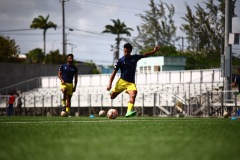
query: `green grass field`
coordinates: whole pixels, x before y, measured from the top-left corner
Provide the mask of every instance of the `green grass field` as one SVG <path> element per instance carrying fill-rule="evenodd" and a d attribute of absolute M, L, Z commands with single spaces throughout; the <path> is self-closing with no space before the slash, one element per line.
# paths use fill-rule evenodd
<path fill-rule="evenodd" d="M 170 160 L 224 160 L 228 159 L 234 160 L 238 160 L 240 156 L 240 119 L 235 120 L 219 118 L 178 118 L 136 117 L 127 119 L 124 117 L 119 117 L 113 121 L 105 117 L 101 118 L 75 117 L 0 117 L 0 160 L 77 160 Z"/>

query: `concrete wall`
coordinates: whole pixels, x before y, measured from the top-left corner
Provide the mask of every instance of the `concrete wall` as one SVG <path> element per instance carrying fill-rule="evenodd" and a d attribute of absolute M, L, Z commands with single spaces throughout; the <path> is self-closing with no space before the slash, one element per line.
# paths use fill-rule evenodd
<path fill-rule="evenodd" d="M 0 63 L 0 89 L 25 81 L 38 77 L 47 76 L 57 76 L 58 70 L 60 66 L 60 64 L 54 65 L 56 64 L 29 64 L 11 63 Z M 80 64 L 75 66 L 78 68 L 79 72 L 80 75 L 87 74 L 91 74 L 94 67 L 95 66 L 91 66 L 84 64 Z"/>

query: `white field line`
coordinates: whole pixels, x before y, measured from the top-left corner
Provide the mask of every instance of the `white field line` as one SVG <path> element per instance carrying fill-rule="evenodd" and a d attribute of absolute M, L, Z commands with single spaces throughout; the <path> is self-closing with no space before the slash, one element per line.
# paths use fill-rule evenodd
<path fill-rule="evenodd" d="M 0 120 L 0 124 L 21 124 L 42 123 L 104 123 L 108 122 L 112 123 L 125 122 L 153 122 L 172 121 L 179 121 L 179 119 L 178 118 L 174 119 L 163 119 L 159 118 L 159 119 L 154 118 L 152 119 L 125 119 L 127 120 L 119 119 L 113 119 L 97 120 L 83 120 L 67 121 L 63 120 L 47 121 L 39 121 L 35 119 L 36 120 L 20 121 L 9 121 L 1 122 Z M 187 120 L 190 121 L 196 121 L 196 120 L 188 118 Z"/>

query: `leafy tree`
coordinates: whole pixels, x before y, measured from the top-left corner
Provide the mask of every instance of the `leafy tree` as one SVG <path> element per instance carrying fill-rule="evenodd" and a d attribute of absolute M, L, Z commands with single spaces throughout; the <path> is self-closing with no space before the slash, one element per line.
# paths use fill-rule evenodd
<path fill-rule="evenodd" d="M 89 66 L 93 66 L 94 68 L 92 70 L 92 74 L 100 74 L 99 70 L 97 69 L 97 65 L 91 60 L 84 63 Z"/>
<path fill-rule="evenodd" d="M 184 32 L 186 33 L 187 37 L 186 37 L 189 44 L 190 44 L 188 49 L 192 50 L 193 51 L 199 51 L 203 53 L 207 54 L 207 51 L 211 50 L 218 51 L 220 55 L 224 41 L 225 18 L 225 0 L 218 0 L 218 4 L 216 1 L 212 0 L 208 0 L 208 2 L 204 2 L 205 6 L 203 9 L 198 3 L 195 7 L 196 11 L 195 15 L 187 3 L 185 4 L 187 11 L 186 15 L 182 19 L 185 20 L 186 24 L 183 24 L 180 29 Z M 236 0 L 233 0 L 233 7 L 235 4 Z M 235 13 L 232 14 L 235 15 Z"/>
<path fill-rule="evenodd" d="M 14 39 L 10 39 L 10 37 L 6 37 L 2 35 L 0 35 L 0 62 L 18 62 L 18 56 L 19 54 L 17 53 L 20 53 L 20 48 L 18 44 L 17 46 Z"/>
<path fill-rule="evenodd" d="M 92 69 L 92 74 L 100 74 L 99 70 L 97 68 L 93 68 L 95 69 Z"/>
<path fill-rule="evenodd" d="M 186 58 L 186 65 L 185 69 L 190 70 L 192 70 L 198 68 L 205 69 L 214 68 L 218 68 L 220 67 L 221 53 L 220 55 L 218 51 L 211 50 L 208 54 L 198 54 L 198 56 L 197 58 L 195 53 L 194 55 L 192 51 L 186 51 L 185 50 L 184 55 Z M 239 60 L 238 61 L 239 63 Z"/>
<path fill-rule="evenodd" d="M 61 55 L 59 52 L 59 50 L 54 50 L 56 51 L 50 51 L 50 53 L 45 56 L 45 63 L 56 64 L 61 64 L 66 62 L 62 60 L 65 60 L 65 55 Z"/>
<path fill-rule="evenodd" d="M 42 53 L 42 49 L 38 48 L 31 50 L 30 52 L 26 54 L 28 62 L 31 63 L 42 63 L 44 60 L 44 56 L 45 58 L 43 51 Z"/>
<path fill-rule="evenodd" d="M 43 16 L 39 15 L 36 19 L 35 17 L 34 20 L 33 19 L 31 26 L 30 24 L 30 28 L 39 29 L 43 29 L 43 43 L 44 41 L 43 45 L 44 55 L 46 54 L 46 33 L 49 28 L 53 28 L 56 29 L 57 25 L 50 21 L 48 21 L 49 17 L 49 14 L 45 19 Z"/>
<path fill-rule="evenodd" d="M 189 50 L 196 54 L 195 57 L 196 61 L 198 61 L 199 67 L 203 69 L 207 67 L 211 68 L 212 67 L 219 67 L 221 62 L 220 61 L 220 57 L 223 51 L 225 22 L 225 0 L 220 0 L 216 1 L 212 0 L 207 0 L 209 1 L 205 2 L 204 1 L 205 7 L 201 7 L 198 3 L 195 7 L 196 11 L 194 14 L 188 4 L 186 2 L 185 4 L 187 11 L 186 15 L 182 18 L 186 23 L 181 25 L 180 29 L 187 34 L 186 38 L 189 44 Z M 236 0 L 233 0 L 233 6 L 235 6 Z M 233 16 L 235 15 L 234 10 L 231 15 Z"/>
<path fill-rule="evenodd" d="M 101 33 L 110 33 L 118 36 L 116 37 L 115 41 L 116 39 L 116 49 L 117 49 L 114 56 L 114 61 L 117 61 L 119 58 L 119 49 L 120 43 L 122 39 L 121 35 L 124 34 L 128 35 L 126 36 L 131 36 L 130 31 L 134 31 L 133 30 L 132 28 L 128 28 L 125 23 L 120 21 L 119 19 L 115 20 L 111 19 L 111 20 L 113 23 L 113 25 L 107 25 L 105 26 L 105 30 Z"/>
<path fill-rule="evenodd" d="M 190 44 L 188 49 L 194 51 L 199 51 L 203 52 L 207 50 L 216 50 L 220 51 L 220 49 L 222 41 L 224 34 L 224 23 L 220 21 L 220 19 L 223 15 L 223 13 L 219 14 L 219 7 L 213 3 L 213 0 L 209 0 L 209 2 L 204 4 L 206 4 L 206 9 L 202 8 L 198 3 L 195 7 L 196 11 L 196 15 L 193 14 L 191 9 L 188 4 L 184 4 L 186 5 L 187 13 L 183 19 L 188 23 L 182 25 L 181 30 L 186 33 L 188 43 Z"/>
<path fill-rule="evenodd" d="M 145 11 L 145 14 L 139 14 L 139 15 L 143 22 L 142 22 L 140 26 L 137 26 L 138 36 L 134 38 L 132 42 L 131 43 L 143 52 L 145 48 L 151 47 L 151 48 L 157 44 L 159 44 L 162 46 L 173 46 L 174 42 L 178 39 L 176 36 L 176 27 L 174 24 L 173 17 L 175 13 L 175 9 L 173 5 L 169 5 L 159 0 L 159 4 L 154 2 L 154 0 L 150 0 L 150 9 L 149 11 Z M 161 48 L 160 51 L 161 53 Z"/>

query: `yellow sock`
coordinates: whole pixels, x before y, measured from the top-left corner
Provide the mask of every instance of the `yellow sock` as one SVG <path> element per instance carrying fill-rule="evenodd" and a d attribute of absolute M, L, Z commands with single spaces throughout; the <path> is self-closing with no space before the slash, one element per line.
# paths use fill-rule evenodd
<path fill-rule="evenodd" d="M 64 100 L 62 100 L 62 106 L 66 106 L 66 101 Z"/>
<path fill-rule="evenodd" d="M 132 103 L 128 103 L 128 106 L 127 111 L 132 111 L 134 106 Z"/>
<path fill-rule="evenodd" d="M 66 107 L 66 112 L 69 112 L 70 110 L 70 108 L 68 107 Z"/>

